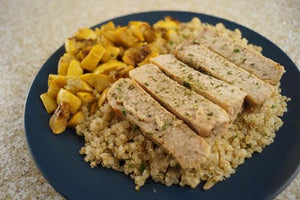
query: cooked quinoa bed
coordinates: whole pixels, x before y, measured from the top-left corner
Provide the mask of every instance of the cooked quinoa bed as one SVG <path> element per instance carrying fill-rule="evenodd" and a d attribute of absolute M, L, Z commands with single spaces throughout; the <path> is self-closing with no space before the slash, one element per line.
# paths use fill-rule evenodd
<path fill-rule="evenodd" d="M 90 116 L 87 108 L 82 108 L 86 119 L 76 127 L 77 134 L 83 136 L 85 140 L 85 145 L 80 149 L 80 154 L 84 155 L 84 160 L 90 163 L 91 167 L 101 166 L 123 172 L 131 177 L 135 182 L 137 191 L 145 182 L 149 177 L 156 182 L 160 182 L 168 186 L 175 184 L 183 186 L 187 185 L 193 188 L 197 186 L 200 182 L 205 182 L 204 189 L 210 189 L 214 184 L 227 178 L 231 175 L 240 164 L 244 163 L 245 158 L 250 158 L 254 152 L 261 152 L 264 147 L 272 143 L 276 135 L 276 131 L 284 124 L 280 118 L 287 109 L 287 102 L 289 99 L 280 94 L 280 85 L 277 85 L 271 97 L 261 107 L 251 111 L 245 111 L 238 115 L 237 119 L 231 124 L 226 132 L 219 138 L 213 141 L 209 140 L 207 141 L 211 147 L 211 153 L 208 159 L 198 168 L 190 171 L 181 169 L 173 158 L 168 155 L 165 151 L 142 134 L 138 128 L 116 114 L 112 110 L 108 102 L 102 105 L 95 114 Z M 209 27 L 215 29 L 216 31 L 227 35 L 236 41 L 253 49 L 260 52 L 262 48 L 247 44 L 247 39 L 243 39 L 239 30 L 232 31 L 227 29 L 221 24 L 217 24 L 215 27 L 201 23 L 199 19 L 195 18 L 190 22 L 180 24 L 179 33 L 179 37 L 168 43 L 164 53 L 172 53 L 174 49 L 182 40 L 195 38 L 203 27 Z"/>

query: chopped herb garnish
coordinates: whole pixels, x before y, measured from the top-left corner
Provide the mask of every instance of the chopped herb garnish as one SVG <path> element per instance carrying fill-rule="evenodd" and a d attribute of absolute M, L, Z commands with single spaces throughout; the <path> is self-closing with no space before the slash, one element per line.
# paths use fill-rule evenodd
<path fill-rule="evenodd" d="M 272 108 L 275 108 L 276 106 L 274 104 L 270 107 Z"/>
<path fill-rule="evenodd" d="M 127 114 L 125 110 L 122 110 L 122 113 L 125 117 Z"/>
<path fill-rule="evenodd" d="M 172 45 L 173 45 L 173 41 L 169 41 L 169 44 Z"/>
<path fill-rule="evenodd" d="M 245 62 L 247 58 L 244 58 L 242 62 L 242 63 L 246 63 Z"/>
<path fill-rule="evenodd" d="M 166 130 L 167 126 L 167 123 L 165 121 L 164 124 L 162 128 L 162 131 Z"/>
<path fill-rule="evenodd" d="M 134 86 L 133 85 L 129 85 L 128 89 L 130 90 L 134 89 Z"/>
<path fill-rule="evenodd" d="M 252 66 L 253 66 L 256 64 L 254 63 L 249 64 Z"/>
<path fill-rule="evenodd" d="M 139 171 L 141 175 L 146 168 L 146 165 L 143 163 L 141 165 L 140 163 Z"/>
<path fill-rule="evenodd" d="M 189 52 L 188 56 L 193 57 L 194 55 L 190 53 Z"/>
<path fill-rule="evenodd" d="M 153 135 L 153 133 L 151 132 L 146 132 L 146 134 Z"/>
<path fill-rule="evenodd" d="M 143 83 L 147 86 L 149 86 L 149 84 L 147 82 Z"/>
<path fill-rule="evenodd" d="M 238 49 L 234 49 L 233 52 L 236 53 L 240 52 L 240 50 Z"/>
<path fill-rule="evenodd" d="M 185 115 L 189 117 L 191 115 L 189 113 L 185 112 Z"/>
<path fill-rule="evenodd" d="M 189 83 L 185 81 L 183 81 L 183 86 L 190 89 L 191 87 Z"/>
<path fill-rule="evenodd" d="M 213 112 L 210 112 L 206 114 L 209 116 L 213 116 Z"/>
<path fill-rule="evenodd" d="M 139 130 L 139 126 L 135 125 L 134 124 L 133 129 L 134 131 Z"/>
<path fill-rule="evenodd" d="M 188 74 L 188 79 L 190 80 L 194 79 L 193 78 L 192 74 Z"/>
<path fill-rule="evenodd" d="M 232 72 L 230 71 L 227 72 L 228 75 L 232 75 Z"/>

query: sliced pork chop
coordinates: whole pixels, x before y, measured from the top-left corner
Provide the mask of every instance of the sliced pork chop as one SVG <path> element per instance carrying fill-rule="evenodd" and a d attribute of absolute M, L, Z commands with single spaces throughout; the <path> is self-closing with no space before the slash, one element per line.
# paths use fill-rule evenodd
<path fill-rule="evenodd" d="M 170 77 L 175 80 L 181 84 L 191 88 L 193 90 L 199 94 L 205 97 L 214 103 L 226 110 L 228 114 L 231 121 L 232 121 L 236 118 L 237 114 L 241 112 L 243 108 L 244 98 L 245 100 L 246 93 L 242 91 L 238 88 L 225 82 L 197 71 L 178 60 L 171 54 L 167 54 L 165 55 L 161 55 L 151 59 L 151 62 L 155 64 Z"/>
<path fill-rule="evenodd" d="M 228 126 L 229 118 L 225 110 L 210 101 L 202 96 L 191 90 L 179 84 L 168 77 L 155 65 L 151 64 L 147 64 L 130 71 L 129 76 L 136 81 L 149 93 L 158 101 L 172 113 L 184 121 L 194 130 L 200 135 L 205 137 L 217 135 L 221 134 L 226 131 Z"/>
<path fill-rule="evenodd" d="M 190 169 L 199 167 L 206 160 L 210 153 L 210 148 L 206 141 L 189 128 L 184 122 L 178 119 L 164 108 L 147 93 L 134 81 L 130 79 L 120 79 L 112 85 L 108 93 L 108 100 L 114 111 L 120 114 L 132 123 L 140 127 L 141 131 L 152 140 L 163 148 L 176 159 L 180 166 L 184 169 Z"/>
<path fill-rule="evenodd" d="M 199 37 L 194 40 L 194 43 L 199 43 L 207 47 L 240 67 L 248 71 L 253 74 L 257 77 L 275 86 L 280 80 L 284 72 L 285 72 L 284 67 L 270 59 L 265 57 L 259 53 L 246 47 L 239 44 L 227 36 L 221 35 L 217 33 L 212 30 L 205 28 L 201 33 Z"/>
<path fill-rule="evenodd" d="M 266 100 L 270 97 L 274 89 L 271 85 L 263 81 L 247 71 L 241 68 L 204 46 L 190 43 L 183 43 L 176 48 L 175 54 L 178 59 L 198 70 L 201 70 L 219 79 L 227 82 L 239 88 L 247 93 L 246 100 L 250 104 L 255 106 L 260 105 Z"/>

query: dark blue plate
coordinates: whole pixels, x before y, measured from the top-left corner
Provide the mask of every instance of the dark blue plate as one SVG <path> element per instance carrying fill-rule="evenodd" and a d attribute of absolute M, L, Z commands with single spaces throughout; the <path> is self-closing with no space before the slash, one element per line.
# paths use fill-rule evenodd
<path fill-rule="evenodd" d="M 83 159 L 78 152 L 83 145 L 82 139 L 75 135 L 75 130 L 67 130 L 64 134 L 53 135 L 48 125 L 50 116 L 46 112 L 40 100 L 39 95 L 47 90 L 47 81 L 49 73 L 56 73 L 58 60 L 64 54 L 64 46 L 60 47 L 45 63 L 35 78 L 28 94 L 25 110 L 25 131 L 29 147 L 36 164 L 44 176 L 53 187 L 66 198 L 71 199 L 168 199 L 181 199 L 272 199 L 284 189 L 292 180 L 299 170 L 300 158 L 299 154 L 300 149 L 300 73 L 296 66 L 283 51 L 270 41 L 257 33 L 241 25 L 219 18 L 202 14 L 187 12 L 159 11 L 134 14 L 112 19 L 115 24 L 125 25 L 132 20 L 141 20 L 153 23 L 169 15 L 183 22 L 189 21 L 194 17 L 199 17 L 201 21 L 213 24 L 221 22 L 229 29 L 239 28 L 243 35 L 252 43 L 263 47 L 263 54 L 285 66 L 286 72 L 281 81 L 282 94 L 292 98 L 288 105 L 288 111 L 283 118 L 284 124 L 278 132 L 274 143 L 269 146 L 260 154 L 255 154 L 242 165 L 238 167 L 237 172 L 223 182 L 217 183 L 210 191 L 204 191 L 201 185 L 194 189 L 187 187 L 174 186 L 168 187 L 164 185 L 150 181 L 137 192 L 134 188 L 134 182 L 127 176 L 116 171 L 100 167 L 92 169 Z M 101 26 L 104 22 L 95 26 Z M 155 194 L 152 189 L 157 190 Z"/>

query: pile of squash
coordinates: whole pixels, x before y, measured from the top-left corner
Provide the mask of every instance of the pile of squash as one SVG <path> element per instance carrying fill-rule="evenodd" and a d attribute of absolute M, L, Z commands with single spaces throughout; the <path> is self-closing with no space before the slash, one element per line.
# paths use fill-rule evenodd
<path fill-rule="evenodd" d="M 102 106 L 106 99 L 108 89 L 111 84 L 120 78 L 128 76 L 129 71 L 136 67 L 148 63 L 150 58 L 158 56 L 160 54 L 167 53 L 166 45 L 177 33 L 179 22 L 167 16 L 164 20 L 160 20 L 152 26 L 146 22 L 138 21 L 130 21 L 127 26 L 117 26 L 111 21 L 94 30 L 87 28 L 80 29 L 72 37 L 67 39 L 65 43 L 65 54 L 59 59 L 57 74 L 50 74 L 48 80 L 48 90 L 40 96 L 46 110 L 49 114 L 53 113 L 50 119 L 49 125 L 54 134 L 60 134 L 68 127 L 74 128 L 86 118 L 81 108 L 84 106 L 88 108 L 90 115 L 94 114 L 98 108 Z"/>

